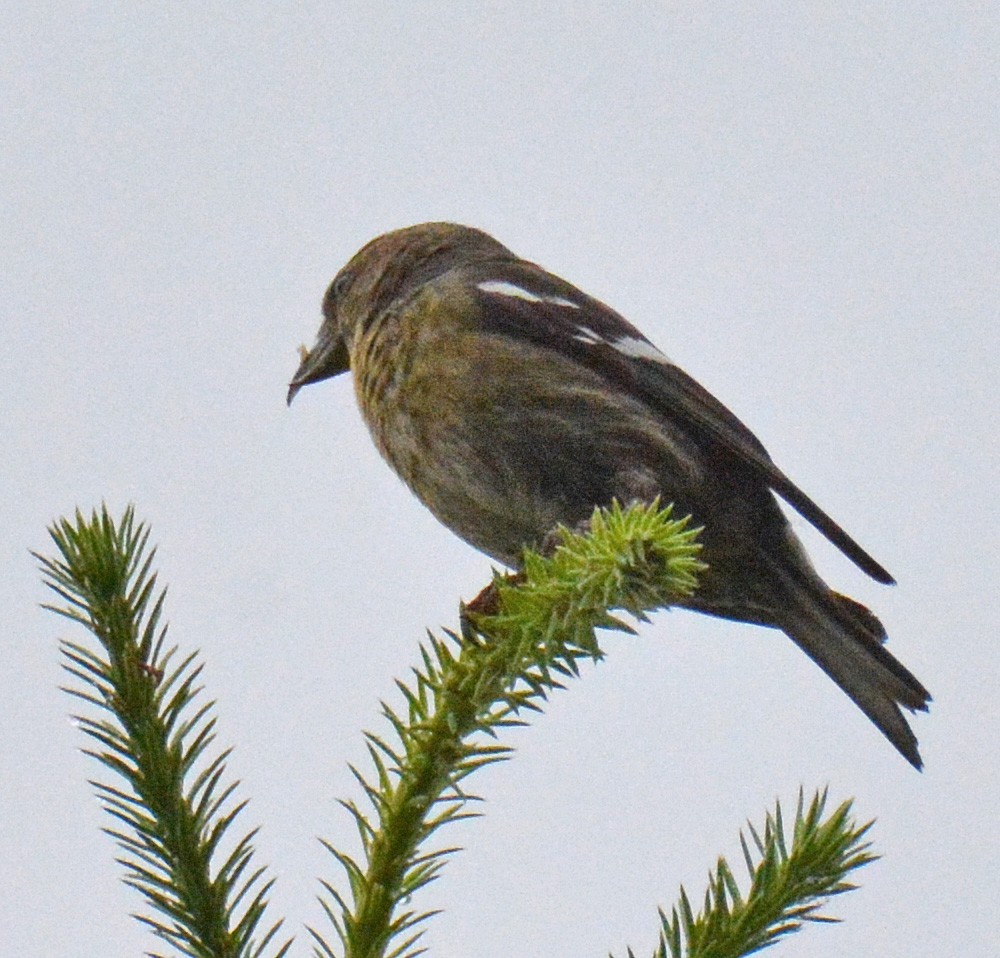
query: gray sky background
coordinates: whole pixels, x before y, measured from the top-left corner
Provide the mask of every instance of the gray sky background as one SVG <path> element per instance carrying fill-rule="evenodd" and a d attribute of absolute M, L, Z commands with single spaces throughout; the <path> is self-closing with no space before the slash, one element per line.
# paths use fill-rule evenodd
<path fill-rule="evenodd" d="M 444 837 L 467 847 L 417 904 L 445 908 L 426 935 L 433 956 L 578 955 L 652 951 L 658 906 L 673 903 L 679 882 L 698 892 L 718 852 L 739 858 L 738 828 L 780 799 L 829 783 L 833 799 L 855 796 L 883 859 L 860 875 L 864 887 L 831 906 L 843 926 L 811 928 L 779 947 L 783 957 L 993 955 L 999 938 L 997 498 L 998 199 L 998 6 L 986 3 L 711 4 L 57 3 L 7 3 L 0 14 L 0 303 L 4 494 L 0 506 L 7 625 L 0 705 L 0 953 L 23 956 L 138 955 L 154 943 L 128 915 L 139 900 L 122 885 L 103 817 L 84 780 L 97 774 L 61 692 L 56 639 L 84 635 L 36 607 L 45 597 L 28 549 L 47 549 L 46 523 L 77 506 L 135 504 L 153 529 L 174 641 L 203 651 L 223 742 L 237 745 L 230 767 L 252 802 L 243 822 L 263 825 L 258 848 L 279 879 L 273 902 L 295 930 L 321 921 L 315 877 L 335 874 L 315 836 L 350 845 L 353 826 L 334 798 L 358 796 L 345 763 L 365 761 L 361 729 L 382 730 L 376 704 L 410 668 L 425 626 L 454 625 L 456 602 L 487 582 L 489 563 L 434 522 L 379 459 L 360 422 L 347 379 L 307 389 L 290 412 L 283 401 L 300 342 L 312 342 L 328 280 L 360 245 L 383 230 L 439 218 L 476 225 L 619 309 L 749 424 L 788 473 L 898 576 L 893 590 L 869 582 L 807 528 L 802 535 L 832 584 L 872 606 L 888 625 L 892 649 L 933 691 L 933 712 L 915 720 L 927 768 L 915 774 L 836 688 L 781 634 L 678 612 L 660 615 L 635 638 L 610 637 L 607 656 L 513 741 L 516 759 L 478 776 L 486 815 Z"/>

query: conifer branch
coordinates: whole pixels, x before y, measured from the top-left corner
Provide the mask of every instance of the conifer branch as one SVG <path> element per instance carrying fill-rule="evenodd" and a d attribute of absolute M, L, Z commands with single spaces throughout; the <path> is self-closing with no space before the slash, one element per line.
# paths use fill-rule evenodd
<path fill-rule="evenodd" d="M 159 625 L 166 592 L 157 592 L 147 528 L 135 522 L 131 507 L 116 524 L 105 507 L 87 519 L 77 510 L 74 523 L 63 518 L 49 529 L 59 555 L 55 559 L 36 554 L 46 583 L 62 602 L 48 609 L 86 627 L 98 641 L 98 651 L 68 640 L 62 643 L 63 665 L 74 682 L 65 690 L 88 705 L 88 713 L 75 719 L 96 746 L 88 751 L 113 778 L 91 783 L 114 824 L 106 830 L 121 848 L 126 883 L 141 892 L 152 912 L 135 916 L 161 940 L 191 958 L 282 958 L 291 944 L 275 942 L 281 923 L 261 925 L 272 882 L 252 864 L 254 831 L 233 839 L 229 832 L 246 803 L 233 800 L 238 783 L 225 781 L 225 764 L 229 750 L 212 755 L 215 722 L 212 702 L 199 702 L 201 665 L 194 653 L 178 660 L 178 648 L 165 646 L 166 626 Z"/>
<path fill-rule="evenodd" d="M 830 898 L 857 887 L 845 880 L 850 872 L 876 860 L 865 838 L 872 824 L 856 825 L 851 816 L 852 803 L 846 800 L 824 819 L 827 791 L 816 792 L 807 807 L 800 789 L 791 843 L 787 844 L 780 803 L 767 815 L 762 833 L 747 823 L 753 848 L 743 833 L 739 836 L 751 888 L 743 895 L 727 861 L 720 857 L 705 894 L 702 909 L 696 916 L 686 891 L 681 887 L 680 899 L 669 917 L 661 911 L 660 943 L 653 958 L 740 958 L 767 948 L 786 935 L 799 931 L 806 922 L 837 922 L 819 912 Z"/>
<path fill-rule="evenodd" d="M 418 954 L 419 925 L 430 915 L 409 908 L 410 896 L 437 876 L 452 848 L 424 850 L 429 839 L 443 825 L 469 815 L 466 805 L 477 797 L 464 791 L 463 780 L 480 767 L 509 757 L 511 749 L 495 742 L 500 730 L 523 723 L 522 712 L 539 710 L 550 692 L 562 687 L 562 679 L 577 674 L 581 660 L 601 658 L 596 629 L 632 629 L 609 614 L 613 608 L 640 618 L 692 591 L 699 571 L 697 532 L 656 503 L 595 511 L 586 535 L 560 529 L 558 546 L 550 557 L 527 553 L 522 573 L 512 579 L 498 575 L 493 582 L 495 615 L 464 613 L 461 632 L 447 632 L 444 640 L 431 636 L 421 651 L 423 664 L 409 684 L 398 683 L 405 702 L 404 715 L 384 703 L 383 712 L 392 729 L 393 742 L 369 734 L 368 749 L 374 771 L 367 777 L 354 770 L 366 798 L 366 808 L 347 802 L 363 845 L 359 860 L 327 846 L 347 874 L 348 889 L 341 893 L 328 883 L 324 910 L 334 924 L 345 958 L 401 958 Z M 334 958 L 338 953 L 314 930 L 318 956 Z"/>
<path fill-rule="evenodd" d="M 421 924 L 430 916 L 410 906 L 412 895 L 436 877 L 453 849 L 432 844 L 441 826 L 472 815 L 465 781 L 476 769 L 511 756 L 497 736 L 542 708 L 549 693 L 578 672 L 582 660 L 601 659 L 597 629 L 633 630 L 611 613 L 623 611 L 638 619 L 692 592 L 699 571 L 697 532 L 654 503 L 594 512 L 586 536 L 561 529 L 551 556 L 528 555 L 517 577 L 496 576 L 485 601 L 463 609 L 460 630 L 429 637 L 410 683 L 397 683 L 404 704 L 383 707 L 389 734 L 366 736 L 371 772 L 353 770 L 364 795 L 363 802 L 344 802 L 357 827 L 362 851 L 356 858 L 325 844 L 348 877 L 346 889 L 325 881 L 320 902 L 339 939 L 337 950 L 313 929 L 315 953 L 322 958 L 402 958 L 420 953 Z M 153 913 L 137 917 L 168 945 L 195 958 L 283 958 L 292 943 L 276 941 L 282 923 L 262 923 L 271 881 L 252 863 L 254 831 L 235 838 L 229 833 L 244 804 L 233 797 L 239 783 L 225 781 L 226 751 L 214 755 L 213 703 L 200 702 L 198 657 L 168 646 L 147 532 L 129 508 L 117 525 L 105 510 L 51 527 L 59 557 L 37 556 L 47 584 L 63 603 L 46 607 L 88 628 L 98 640 L 99 650 L 64 641 L 64 666 L 75 682 L 66 690 L 102 715 L 82 715 L 77 721 L 97 746 L 90 752 L 114 778 L 92 783 L 115 825 L 107 830 L 120 846 L 126 881 L 144 896 Z M 808 922 L 832 921 L 820 913 L 827 899 L 852 888 L 846 875 L 874 858 L 865 839 L 870 824 L 855 826 L 848 801 L 824 818 L 825 791 L 806 804 L 801 793 L 790 844 L 786 841 L 780 807 L 741 842 L 751 881 L 744 895 L 724 858 L 711 875 L 701 911 L 696 914 L 684 889 L 670 915 L 660 913 L 660 942 L 654 958 L 736 958 L 767 947 Z"/>

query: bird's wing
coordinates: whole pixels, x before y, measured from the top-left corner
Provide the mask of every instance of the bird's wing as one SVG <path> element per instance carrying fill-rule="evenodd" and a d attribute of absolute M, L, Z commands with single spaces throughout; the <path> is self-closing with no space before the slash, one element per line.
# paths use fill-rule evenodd
<path fill-rule="evenodd" d="M 719 401 L 656 348 L 642 333 L 615 311 L 532 263 L 516 260 L 501 260 L 465 268 L 462 278 L 477 299 L 486 331 L 528 341 L 569 357 L 646 404 L 659 415 L 684 425 L 700 442 L 737 458 L 873 579 L 886 584 L 894 582 L 890 574 L 810 498 L 780 471 L 755 435 Z"/>

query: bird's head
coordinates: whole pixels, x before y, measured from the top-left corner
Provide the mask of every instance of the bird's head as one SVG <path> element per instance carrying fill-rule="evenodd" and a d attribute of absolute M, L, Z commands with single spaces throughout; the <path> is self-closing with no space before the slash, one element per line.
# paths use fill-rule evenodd
<path fill-rule="evenodd" d="M 352 346 L 357 336 L 393 304 L 429 280 L 459 264 L 478 258 L 510 257 L 512 253 L 483 231 L 451 223 L 437 222 L 421 224 L 383 234 L 368 243 L 342 268 L 330 284 L 323 301 L 323 321 L 313 348 L 300 348 L 300 364 L 289 386 L 287 400 L 289 404 L 302 387 L 337 375 L 349 369 Z"/>

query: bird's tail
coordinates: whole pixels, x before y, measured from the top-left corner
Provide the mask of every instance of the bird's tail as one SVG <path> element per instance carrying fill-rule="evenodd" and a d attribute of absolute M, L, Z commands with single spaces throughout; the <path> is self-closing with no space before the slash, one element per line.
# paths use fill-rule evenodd
<path fill-rule="evenodd" d="M 899 752 L 917 769 L 923 767 L 916 738 L 901 710 L 925 711 L 932 697 L 913 674 L 885 649 L 886 632 L 877 617 L 860 603 L 834 592 L 812 575 L 807 583 L 803 573 L 776 570 L 784 581 L 792 599 L 782 611 L 778 626 L 829 675 L 883 733 Z"/>

